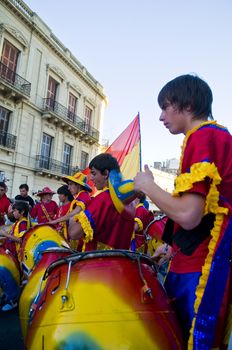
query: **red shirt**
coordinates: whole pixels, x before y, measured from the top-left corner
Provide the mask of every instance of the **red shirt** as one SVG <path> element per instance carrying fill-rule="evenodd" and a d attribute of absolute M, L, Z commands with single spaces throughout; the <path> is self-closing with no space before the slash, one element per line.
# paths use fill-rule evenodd
<path fill-rule="evenodd" d="M 119 249 L 129 249 L 134 227 L 134 212 L 126 211 L 120 214 L 118 212 L 115 208 L 110 196 L 109 190 L 105 190 L 100 193 L 95 197 L 93 197 L 85 213 L 93 229 L 94 233 L 94 237 L 93 241 L 86 244 L 86 250 L 90 250 L 97 249 L 98 242 L 102 243 L 112 248 Z"/>
<path fill-rule="evenodd" d="M 4 193 L 2 197 L 0 199 L 0 226 L 3 226 L 5 224 L 4 215 L 7 214 L 8 208 L 10 206 L 10 202 L 5 193 Z"/>
<path fill-rule="evenodd" d="M 184 152 L 184 154 L 181 173 L 189 173 L 191 165 L 197 163 L 206 162 L 215 164 L 222 180 L 220 184 L 217 188 L 219 192 L 219 205 L 228 208 L 232 211 L 232 138 L 230 134 L 226 129 L 213 124 L 209 124 L 201 127 L 189 136 Z M 171 263 L 170 271 L 178 273 L 201 272 L 201 270 L 208 252 L 208 246 L 211 236 L 209 236 L 196 249 L 190 257 L 178 251 L 179 247 L 173 243 L 174 257 Z M 194 182 L 192 188 L 187 192 L 192 192 L 200 194 L 205 197 L 207 196 L 209 189 L 209 179 L 207 178 L 201 182 Z"/>
<path fill-rule="evenodd" d="M 57 214 L 59 210 L 58 206 L 56 202 L 52 200 L 48 203 L 41 202 L 36 204 L 32 210 L 30 214 L 32 218 L 36 219 L 37 217 L 38 223 L 44 223 L 49 222 L 49 217 L 51 220 L 55 219 L 55 217 Z M 44 210 L 42 209 L 45 208 Z"/>
<path fill-rule="evenodd" d="M 140 248 L 145 242 L 144 231 L 148 225 L 154 218 L 153 214 L 148 210 L 146 209 L 142 203 L 141 203 L 136 206 L 135 218 L 135 222 L 137 222 L 139 226 L 140 230 L 136 232 L 135 233 L 135 241 L 136 249 Z"/>

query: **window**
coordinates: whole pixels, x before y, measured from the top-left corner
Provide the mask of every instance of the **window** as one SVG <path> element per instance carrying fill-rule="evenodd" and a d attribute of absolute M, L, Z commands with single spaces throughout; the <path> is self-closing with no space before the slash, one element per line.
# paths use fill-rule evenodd
<path fill-rule="evenodd" d="M 69 146 L 71 145 L 65 143 L 64 145 L 63 160 L 63 167 L 62 171 L 64 174 L 68 174 L 70 173 L 69 169 L 70 170 L 71 161 L 72 153 L 72 146 Z"/>
<path fill-rule="evenodd" d="M 2 53 L 1 60 L 2 64 L 0 73 L 1 77 L 2 77 L 10 82 L 14 82 L 15 80 L 15 76 L 17 65 L 18 58 L 20 51 L 14 46 L 9 42 L 6 40 L 4 40 Z"/>
<path fill-rule="evenodd" d="M 0 131 L 3 132 L 7 132 L 8 130 L 9 121 L 10 111 L 0 106 Z"/>
<path fill-rule="evenodd" d="M 86 106 L 85 109 L 85 119 L 84 117 L 85 125 L 85 131 L 88 132 L 89 132 L 89 128 L 91 123 L 92 111 L 89 107 Z"/>
<path fill-rule="evenodd" d="M 77 99 L 73 94 L 69 93 L 69 97 L 68 112 L 68 119 L 72 121 L 73 123 L 75 120 L 76 109 L 77 103 Z"/>
<path fill-rule="evenodd" d="M 41 149 L 40 166 L 41 168 L 50 169 L 49 164 L 50 166 L 50 158 L 52 145 L 53 137 L 45 133 L 43 133 L 42 145 Z"/>
<path fill-rule="evenodd" d="M 47 93 L 47 97 L 46 106 L 53 110 L 55 109 L 55 104 L 57 89 L 58 85 L 59 85 L 57 81 L 50 76 L 49 75 L 48 88 Z"/>
<path fill-rule="evenodd" d="M 8 132 L 8 128 L 10 115 L 10 111 L 0 106 L 0 145 L 8 147 L 10 147 L 11 137 L 7 132 Z"/>
<path fill-rule="evenodd" d="M 82 171 L 83 169 L 87 168 L 88 164 L 88 160 L 89 156 L 87 152 L 83 151 L 81 151 L 81 165 L 80 167 Z"/>

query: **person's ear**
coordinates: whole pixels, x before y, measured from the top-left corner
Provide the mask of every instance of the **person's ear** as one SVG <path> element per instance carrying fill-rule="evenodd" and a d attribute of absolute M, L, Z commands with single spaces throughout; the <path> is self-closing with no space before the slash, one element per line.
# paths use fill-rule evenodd
<path fill-rule="evenodd" d="M 109 171 L 107 169 L 105 170 L 103 175 L 105 180 L 108 180 L 109 176 Z"/>

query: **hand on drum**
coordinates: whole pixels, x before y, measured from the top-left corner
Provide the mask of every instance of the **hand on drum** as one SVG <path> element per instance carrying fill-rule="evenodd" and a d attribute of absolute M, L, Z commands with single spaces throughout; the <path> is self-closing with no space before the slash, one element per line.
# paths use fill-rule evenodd
<path fill-rule="evenodd" d="M 149 188 L 150 184 L 152 184 L 154 183 L 154 179 L 153 175 L 148 166 L 149 165 L 145 165 L 144 168 L 144 172 L 138 172 L 134 179 L 135 191 L 141 191 L 145 193 L 146 193 L 146 189 Z"/>
<path fill-rule="evenodd" d="M 156 261 L 158 265 L 162 265 L 163 264 L 167 261 L 171 259 L 172 255 L 172 247 L 168 245 L 165 243 L 158 247 L 155 252 L 151 258 Z"/>

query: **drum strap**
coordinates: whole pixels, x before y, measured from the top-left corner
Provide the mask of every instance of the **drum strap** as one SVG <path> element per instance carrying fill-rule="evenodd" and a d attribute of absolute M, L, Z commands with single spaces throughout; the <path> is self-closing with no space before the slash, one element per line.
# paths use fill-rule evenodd
<path fill-rule="evenodd" d="M 48 221 L 51 221 L 51 216 L 50 218 L 49 214 L 46 209 L 43 203 L 41 203 L 41 206 L 42 210 L 44 213 Z"/>
<path fill-rule="evenodd" d="M 174 241 L 178 247 L 179 247 L 183 254 L 190 256 L 196 249 L 210 234 L 210 232 L 214 225 L 215 218 L 215 214 L 210 213 L 204 216 L 201 222 L 198 226 L 191 230 L 186 230 L 181 227 L 178 228 L 176 232 L 174 232 L 174 220 L 168 219 L 162 236 L 162 240 L 168 244 L 172 246 L 173 242 Z"/>

